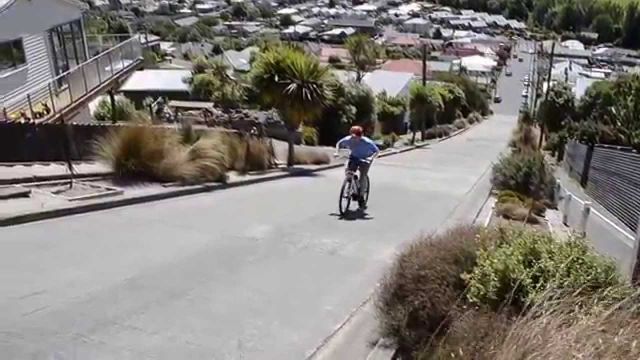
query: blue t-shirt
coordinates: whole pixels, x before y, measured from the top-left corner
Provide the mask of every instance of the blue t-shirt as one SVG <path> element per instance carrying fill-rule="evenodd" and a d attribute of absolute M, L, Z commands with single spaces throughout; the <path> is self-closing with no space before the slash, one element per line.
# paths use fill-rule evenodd
<path fill-rule="evenodd" d="M 351 150 L 351 156 L 360 159 L 365 159 L 371 156 L 379 151 L 377 146 L 370 138 L 363 136 L 359 140 L 355 138 L 349 135 L 338 141 L 338 148 L 347 148 Z"/>

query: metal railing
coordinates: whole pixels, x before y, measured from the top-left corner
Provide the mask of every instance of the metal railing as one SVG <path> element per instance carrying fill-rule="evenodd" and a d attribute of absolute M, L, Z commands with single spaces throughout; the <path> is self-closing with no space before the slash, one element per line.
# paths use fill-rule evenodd
<path fill-rule="evenodd" d="M 98 53 L 97 55 L 62 74 L 28 91 L 14 94 L 9 94 L 1 97 L 2 107 L 0 114 L 0 121 L 43 121 L 61 112 L 89 93 L 132 67 L 136 66 L 142 59 L 142 47 L 138 38 L 133 37 L 115 44 L 112 40 L 88 43 L 89 54 Z"/>

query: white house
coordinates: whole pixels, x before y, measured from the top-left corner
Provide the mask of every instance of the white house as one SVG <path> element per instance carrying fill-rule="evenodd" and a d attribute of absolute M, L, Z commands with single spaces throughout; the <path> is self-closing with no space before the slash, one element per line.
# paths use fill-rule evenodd
<path fill-rule="evenodd" d="M 430 21 L 422 18 L 411 18 L 403 23 L 403 30 L 407 32 L 422 34 L 427 34 L 431 32 L 432 25 Z"/>
<path fill-rule="evenodd" d="M 88 51 L 82 16 L 87 7 L 84 3 L 74 0 L 0 0 L 0 103 L 4 106 L 15 98 L 31 92 L 61 74 L 88 60 Z M 64 86 L 63 80 L 57 86 Z"/>

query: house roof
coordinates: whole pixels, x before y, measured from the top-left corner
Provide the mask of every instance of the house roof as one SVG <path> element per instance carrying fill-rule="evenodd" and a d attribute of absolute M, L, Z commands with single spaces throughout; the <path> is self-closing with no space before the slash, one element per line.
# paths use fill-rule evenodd
<path fill-rule="evenodd" d="M 417 36 L 412 36 L 409 34 L 404 34 L 406 35 L 401 35 L 392 37 L 386 40 L 386 43 L 389 44 L 401 46 L 416 46 L 420 44 L 421 43 L 421 39 Z"/>
<path fill-rule="evenodd" d="M 198 22 L 198 17 L 194 16 L 190 16 L 183 18 L 174 20 L 175 23 L 179 26 L 183 27 L 190 26 Z"/>
<path fill-rule="evenodd" d="M 366 19 L 344 18 L 340 18 L 338 19 L 333 19 L 328 21 L 327 24 L 329 26 L 342 27 L 365 28 L 375 28 L 375 24 L 374 20 L 370 19 Z"/>
<path fill-rule="evenodd" d="M 363 79 L 363 83 L 370 87 L 374 94 L 385 92 L 390 96 L 396 96 L 401 95 L 402 91 L 407 87 L 414 77 L 414 73 L 408 72 L 399 72 L 380 70 L 376 70 L 366 74 Z"/>
<path fill-rule="evenodd" d="M 150 69 L 148 70 L 140 70 L 133 73 L 120 88 L 119 90 L 125 92 L 150 92 L 154 91 L 171 92 L 189 92 L 189 84 L 184 81 L 186 79 L 191 77 L 191 70 L 182 70 Z"/>
<path fill-rule="evenodd" d="M 244 48 L 242 51 L 228 50 L 223 53 L 223 55 L 225 58 L 233 68 L 234 70 L 239 71 L 250 71 L 251 67 L 250 61 L 252 53 L 259 51 L 259 48 L 255 46 Z"/>
<path fill-rule="evenodd" d="M 399 59 L 397 60 L 390 60 L 384 63 L 381 68 L 382 70 L 394 72 L 412 73 L 415 75 L 422 75 L 422 63 L 420 60 L 406 59 Z"/>
<path fill-rule="evenodd" d="M 326 36 L 326 35 L 333 36 L 338 36 L 342 34 L 348 36 L 353 34 L 357 31 L 352 27 L 345 27 L 343 28 L 337 28 L 321 33 L 321 35 Z"/>
<path fill-rule="evenodd" d="M 81 1 L 75 0 L 60 0 L 62 1 L 77 7 L 80 9 L 84 10 L 88 10 L 89 6 L 85 3 Z M 16 1 L 17 0 L 0 0 L 0 14 L 9 9 Z"/>
<path fill-rule="evenodd" d="M 313 31 L 313 28 L 307 26 L 301 25 L 293 25 L 295 26 L 290 26 L 282 31 L 283 34 L 305 34 L 310 32 Z"/>
<path fill-rule="evenodd" d="M 427 24 L 431 23 L 427 20 L 422 18 L 412 18 L 404 22 L 405 26 L 407 24 L 415 24 L 420 25 Z"/>

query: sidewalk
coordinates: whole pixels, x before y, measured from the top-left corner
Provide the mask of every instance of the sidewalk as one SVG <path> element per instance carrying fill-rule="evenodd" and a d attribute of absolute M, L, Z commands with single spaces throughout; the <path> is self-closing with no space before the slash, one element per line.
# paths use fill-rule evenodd
<path fill-rule="evenodd" d="M 0 185 L 16 184 L 49 180 L 68 179 L 69 175 L 67 164 L 59 162 L 34 162 L 32 163 L 0 163 Z M 83 161 L 83 162 L 73 162 L 74 174 L 78 178 L 83 177 L 90 177 L 110 175 L 111 171 L 106 165 L 96 162 Z"/>

